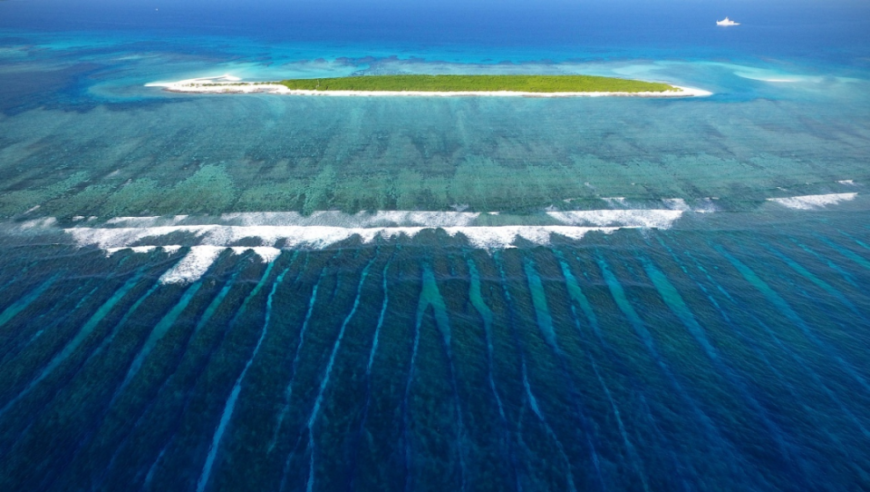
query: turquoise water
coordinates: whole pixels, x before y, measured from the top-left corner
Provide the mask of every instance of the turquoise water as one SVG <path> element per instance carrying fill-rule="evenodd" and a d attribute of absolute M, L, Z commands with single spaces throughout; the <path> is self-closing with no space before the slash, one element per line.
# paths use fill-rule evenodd
<path fill-rule="evenodd" d="M 440 6 L 271 4 L 67 5 L 44 0 L 0 3 L 0 486 L 4 490 L 862 490 L 870 488 L 870 295 L 870 167 L 870 42 L 865 5 L 733 5 L 672 4 L 672 9 L 623 1 L 608 7 L 471 3 Z M 711 97 L 675 100 L 623 98 L 362 98 L 171 94 L 145 84 L 227 74 L 250 80 L 379 73 L 577 73 L 659 80 L 711 91 Z M 712 23 L 727 14 L 743 25 L 719 30 Z"/>

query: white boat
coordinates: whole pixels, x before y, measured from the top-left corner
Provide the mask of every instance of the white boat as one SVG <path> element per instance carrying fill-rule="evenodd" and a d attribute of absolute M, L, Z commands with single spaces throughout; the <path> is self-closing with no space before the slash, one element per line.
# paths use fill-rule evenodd
<path fill-rule="evenodd" d="M 715 22 L 717 26 L 721 26 L 725 27 L 736 26 L 740 25 L 740 24 L 731 20 L 726 16 L 727 17 L 723 20 Z"/>

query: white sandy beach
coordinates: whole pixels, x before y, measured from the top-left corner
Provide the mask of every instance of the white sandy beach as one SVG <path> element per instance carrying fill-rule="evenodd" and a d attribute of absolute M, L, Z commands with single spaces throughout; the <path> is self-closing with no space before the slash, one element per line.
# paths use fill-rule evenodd
<path fill-rule="evenodd" d="M 272 83 L 242 82 L 238 78 L 228 75 L 190 79 L 173 82 L 158 82 L 146 84 L 146 87 L 160 87 L 169 92 L 205 94 L 252 94 L 257 93 L 283 95 L 314 96 L 349 97 L 464 97 L 482 96 L 487 97 L 534 97 L 543 98 L 566 97 L 630 97 L 663 98 L 707 97 L 713 93 L 701 89 L 676 86 L 681 91 L 665 92 L 556 92 L 550 93 L 507 91 L 453 91 L 447 92 L 425 91 L 334 91 L 292 90 L 283 85 Z"/>

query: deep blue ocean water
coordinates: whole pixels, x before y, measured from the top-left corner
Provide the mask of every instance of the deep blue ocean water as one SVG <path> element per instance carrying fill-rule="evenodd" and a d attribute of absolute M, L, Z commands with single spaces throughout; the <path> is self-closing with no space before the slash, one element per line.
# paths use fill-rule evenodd
<path fill-rule="evenodd" d="M 428 5 L 412 2 L 207 2 L 6 0 L 0 11 L 0 490 L 368 490 L 857 491 L 870 489 L 870 9 L 862 2 L 609 2 L 605 5 L 474 1 Z M 364 98 L 173 94 L 145 84 L 228 74 L 251 80 L 383 73 L 525 73 L 588 74 L 657 80 L 709 90 L 711 97 L 674 100 L 627 98 Z M 733 29 L 714 26 L 725 14 L 742 23 Z"/>

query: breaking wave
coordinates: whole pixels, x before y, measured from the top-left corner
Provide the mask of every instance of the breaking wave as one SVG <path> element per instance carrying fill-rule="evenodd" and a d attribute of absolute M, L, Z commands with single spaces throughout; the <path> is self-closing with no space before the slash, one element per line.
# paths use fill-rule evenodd
<path fill-rule="evenodd" d="M 184 257 L 160 278 L 161 283 L 191 283 L 202 277 L 221 254 L 228 249 L 236 255 L 251 251 L 264 262 L 272 262 L 286 249 L 322 249 L 356 237 L 361 243 L 414 237 L 426 230 L 441 230 L 451 237 L 462 237 L 472 247 L 489 251 L 514 247 L 520 239 L 536 245 L 549 245 L 553 235 L 580 241 L 589 232 L 611 233 L 619 229 L 668 229 L 686 213 L 710 213 L 719 210 L 711 199 L 705 199 L 696 206 L 690 206 L 681 198 L 662 199 L 660 207 L 651 209 L 631 208 L 623 197 L 608 199 L 613 209 L 560 211 L 551 209 L 539 215 L 519 216 L 494 212 L 483 213 L 459 211 L 380 211 L 349 214 L 338 211 L 318 211 L 306 216 L 296 212 L 264 212 L 224 214 L 218 217 L 178 215 L 172 216 L 116 217 L 101 222 L 92 217 L 86 221 L 74 220 L 72 226 L 62 229 L 55 218 L 42 218 L 16 224 L 18 232 L 31 234 L 37 231 L 61 231 L 81 247 L 98 247 L 109 256 L 124 250 L 140 253 L 162 252 L 171 255 L 189 247 Z M 767 199 L 772 202 L 792 209 L 811 210 L 855 199 L 857 192 Z"/>
<path fill-rule="evenodd" d="M 857 196 L 857 193 L 843 193 L 799 196 L 783 198 L 768 198 L 768 201 L 774 202 L 788 208 L 800 210 L 810 210 L 822 208 L 826 206 L 838 204 L 842 202 L 854 200 Z"/>
<path fill-rule="evenodd" d="M 264 262 L 274 261 L 284 249 L 312 248 L 321 249 L 355 237 L 364 244 L 380 239 L 413 238 L 423 231 L 439 229 L 451 237 L 463 237 L 472 247 L 489 250 L 512 248 L 519 239 L 538 245 L 548 245 L 553 235 L 580 241 L 589 232 L 611 233 L 622 228 L 669 228 L 688 208 L 682 200 L 676 199 L 667 204 L 669 209 L 638 209 L 567 211 L 550 211 L 533 218 L 516 216 L 454 211 L 383 211 L 348 214 L 336 211 L 321 211 L 305 216 L 295 212 L 227 213 L 217 218 L 181 216 L 166 217 L 116 217 L 99 224 L 89 223 L 62 229 L 79 247 L 95 246 L 111 255 L 123 250 L 139 253 L 150 253 L 160 250 L 167 254 L 174 254 L 184 247 L 189 248 L 184 257 L 160 278 L 161 283 L 191 283 L 202 277 L 221 254 L 229 248 L 235 255 L 251 251 Z M 44 221 L 29 227 L 56 227 L 54 221 Z M 491 224 L 496 217 L 500 225 Z"/>
<path fill-rule="evenodd" d="M 611 210 L 607 209 L 601 210 L 571 211 L 551 211 L 546 214 L 564 224 L 595 226 L 616 226 L 650 228 L 669 228 L 673 222 L 680 218 L 686 209 L 685 202 L 680 199 L 675 199 L 674 204 L 685 208 L 670 210 Z"/>

